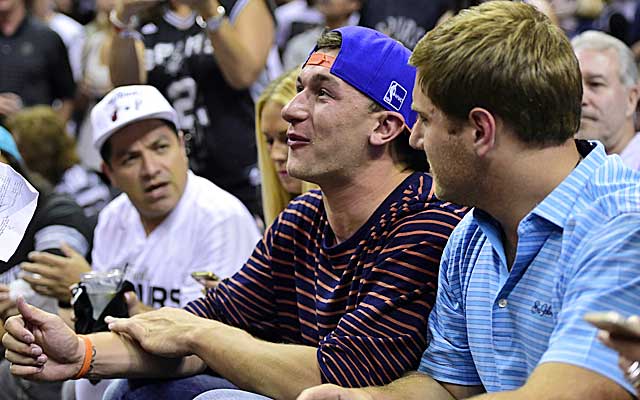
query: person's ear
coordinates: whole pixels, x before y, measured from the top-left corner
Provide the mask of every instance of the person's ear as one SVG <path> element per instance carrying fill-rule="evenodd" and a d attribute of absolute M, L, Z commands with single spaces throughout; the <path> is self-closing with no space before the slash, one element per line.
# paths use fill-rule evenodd
<path fill-rule="evenodd" d="M 374 146 L 381 146 L 391 142 L 404 131 L 404 122 L 401 114 L 389 111 L 380 112 L 380 115 L 377 121 L 377 124 L 369 138 L 369 143 Z"/>
<path fill-rule="evenodd" d="M 640 87 L 637 83 L 628 88 L 627 105 L 627 109 L 625 115 L 627 118 L 631 117 L 635 114 L 638 105 L 638 101 L 640 98 Z"/>
<path fill-rule="evenodd" d="M 108 178 L 112 186 L 113 186 L 119 189 L 113 177 L 113 171 L 109 165 L 103 160 L 101 163 L 101 170 L 104 175 Z"/>
<path fill-rule="evenodd" d="M 473 131 L 473 147 L 475 152 L 478 157 L 486 156 L 495 146 L 496 142 L 496 120 L 490 112 L 484 108 L 476 107 L 471 110 L 468 115 L 468 119 Z"/>

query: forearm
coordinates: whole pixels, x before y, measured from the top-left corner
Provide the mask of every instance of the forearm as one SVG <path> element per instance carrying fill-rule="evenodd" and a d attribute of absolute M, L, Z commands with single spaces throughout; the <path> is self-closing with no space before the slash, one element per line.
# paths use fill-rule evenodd
<path fill-rule="evenodd" d="M 216 321 L 210 321 L 191 335 L 194 352 L 212 369 L 241 388 L 247 390 L 274 398 L 283 399 L 294 399 L 305 388 L 321 384 L 321 377 L 316 355 L 318 349 L 308 346 L 280 344 L 266 342 L 255 338 L 243 330 L 225 325 Z"/>
<path fill-rule="evenodd" d="M 425 399 L 432 400 L 451 400 L 456 399 L 442 385 L 425 374 L 417 372 L 412 372 L 399 379 L 394 381 L 388 385 L 381 387 L 370 387 L 362 389 L 371 396 L 372 400 L 421 400 Z"/>
<path fill-rule="evenodd" d="M 201 360 L 194 356 L 172 359 L 153 355 L 145 351 L 135 342 L 126 335 L 122 335 L 109 332 L 103 332 L 90 335 L 96 351 L 92 369 L 87 377 L 96 379 L 121 377 L 134 378 L 172 378 L 193 375 L 203 371 L 206 367 Z"/>
<path fill-rule="evenodd" d="M 109 62 L 110 79 L 114 87 L 125 85 L 142 84 L 146 84 L 146 72 L 143 62 L 144 46 L 141 41 L 131 38 L 124 38 L 114 32 L 111 38 L 111 44 L 108 58 Z"/>
<path fill-rule="evenodd" d="M 217 31 L 207 33 L 215 50 L 214 54 L 218 66 L 227 83 L 235 89 L 246 89 L 256 81 L 266 64 L 267 57 L 273 42 L 275 27 L 266 7 L 262 0 L 253 0 L 247 4 L 233 26 L 227 17 Z M 215 14 L 214 10 L 200 10 L 201 15 L 205 18 Z"/>

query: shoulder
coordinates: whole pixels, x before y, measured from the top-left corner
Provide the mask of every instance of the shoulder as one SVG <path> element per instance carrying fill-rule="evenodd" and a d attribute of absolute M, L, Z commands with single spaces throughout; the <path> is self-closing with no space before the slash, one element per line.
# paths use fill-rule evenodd
<path fill-rule="evenodd" d="M 394 223 L 401 223 L 408 218 L 413 219 L 422 219 L 438 221 L 451 224 L 451 230 L 461 220 L 468 211 L 467 207 L 461 206 L 453 203 L 441 201 L 435 196 L 434 189 L 434 184 L 432 178 L 429 174 L 421 172 L 416 172 L 410 176 L 390 195 L 387 207 L 388 211 L 391 215 L 395 214 Z"/>
<path fill-rule="evenodd" d="M 117 223 L 117 221 L 125 220 L 128 218 L 130 210 L 134 210 L 133 205 L 125 193 L 122 193 L 116 197 L 103 208 L 100 213 L 98 219 L 98 224 L 111 223 L 109 224 Z"/>
<path fill-rule="evenodd" d="M 83 209 L 71 198 L 64 194 L 51 193 L 46 196 L 38 209 L 34 218 L 35 224 L 35 230 L 37 231 L 46 227 L 56 225 L 69 227 L 75 229 L 86 237 L 92 237 L 93 233 L 94 223 L 84 213 Z"/>
<path fill-rule="evenodd" d="M 607 156 L 604 162 L 594 170 L 591 176 L 589 176 L 580 200 L 570 221 L 573 226 L 585 225 L 592 226 L 591 230 L 606 226 L 609 221 L 618 220 L 625 216 L 640 215 L 640 171 L 636 171 L 626 166 L 618 156 Z"/>
<path fill-rule="evenodd" d="M 248 211 L 241 201 L 233 195 L 206 179 L 189 172 L 188 183 L 184 193 L 185 199 L 185 203 L 183 208 L 196 218 L 200 218 L 205 215 L 216 220 L 222 220 L 240 215 L 245 216 L 249 215 Z"/>

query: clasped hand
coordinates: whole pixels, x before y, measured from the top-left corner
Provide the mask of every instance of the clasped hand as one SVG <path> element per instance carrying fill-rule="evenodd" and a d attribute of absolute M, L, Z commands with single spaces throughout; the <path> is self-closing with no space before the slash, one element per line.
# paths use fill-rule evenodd
<path fill-rule="evenodd" d="M 201 318 L 181 309 L 165 307 L 158 310 L 142 313 L 129 318 L 120 318 L 106 317 L 105 321 L 112 332 L 126 334 L 139 344 L 145 351 L 162 357 L 175 358 L 186 356 L 193 354 L 192 341 L 188 338 L 193 336 L 193 332 L 198 330 L 208 323 L 213 323 L 214 321 Z"/>

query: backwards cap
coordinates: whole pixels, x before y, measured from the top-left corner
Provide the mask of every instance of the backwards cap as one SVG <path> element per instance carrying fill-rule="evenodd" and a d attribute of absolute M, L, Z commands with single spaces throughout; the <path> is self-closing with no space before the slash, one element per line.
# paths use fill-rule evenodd
<path fill-rule="evenodd" d="M 0 127 L 0 151 L 10 155 L 19 162 L 23 161 L 13 137 L 10 132 L 1 126 Z"/>
<path fill-rule="evenodd" d="M 117 131 L 134 122 L 149 119 L 160 119 L 170 122 L 174 127 L 178 127 L 178 117 L 176 111 L 155 87 L 147 85 L 133 85 L 117 87 L 110 92 L 99 102 L 95 105 L 91 113 L 91 119 L 93 134 L 93 143 L 95 148 L 100 151 L 104 143 Z"/>
<path fill-rule="evenodd" d="M 329 67 L 332 74 L 342 79 L 366 95 L 387 110 L 399 112 L 403 116 L 405 124 L 410 128 L 416 122 L 417 114 L 411 110 L 412 98 L 412 92 L 416 75 L 416 68 L 408 64 L 411 52 L 399 42 L 377 31 L 368 28 L 356 26 L 348 26 L 333 30 L 341 33 L 342 41 L 340 49 L 335 59 L 316 53 L 317 45 L 304 65 L 323 65 Z"/>

